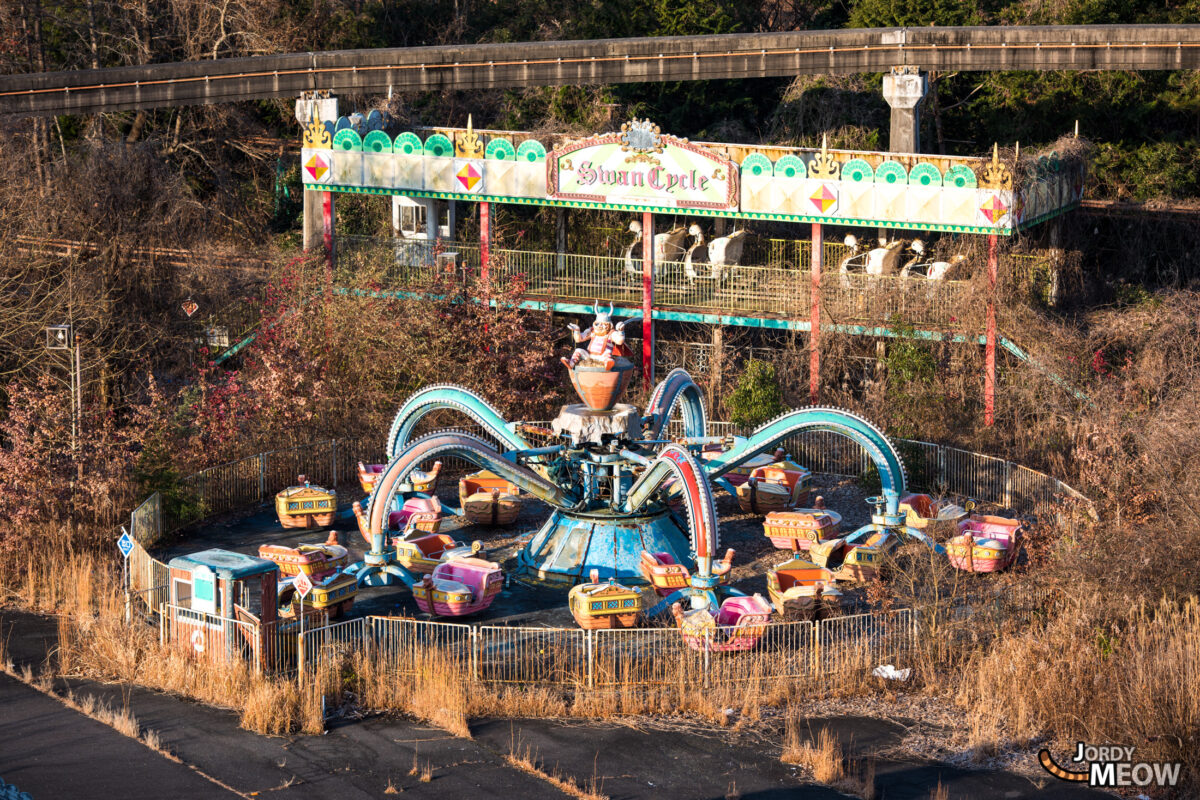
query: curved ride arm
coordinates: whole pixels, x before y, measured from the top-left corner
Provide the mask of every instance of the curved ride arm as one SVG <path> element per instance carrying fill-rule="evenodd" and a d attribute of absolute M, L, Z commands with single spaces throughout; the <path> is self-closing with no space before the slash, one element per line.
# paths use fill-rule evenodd
<path fill-rule="evenodd" d="M 707 577 L 712 575 L 712 559 L 719 545 L 718 521 L 713 493 L 704 469 L 692 454 L 679 445 L 667 445 L 658 455 L 635 484 L 629 490 L 621 510 L 625 513 L 633 513 L 646 504 L 669 478 L 674 476 L 687 512 L 693 547 L 696 554 L 698 574 Z"/>
<path fill-rule="evenodd" d="M 652 419 L 651 428 L 647 438 L 652 440 L 659 439 L 670 418 L 676 404 L 682 402 L 683 417 L 686 437 L 706 437 L 707 420 L 702 393 L 685 370 L 681 368 L 675 368 L 655 388 L 648 406 L 646 415 Z"/>
<path fill-rule="evenodd" d="M 732 449 L 705 463 L 709 478 L 714 479 L 739 466 L 758 454 L 771 449 L 788 437 L 805 430 L 824 430 L 841 434 L 856 442 L 865 449 L 878 470 L 888 513 L 898 513 L 899 497 L 905 493 L 906 475 L 902 460 L 886 435 L 870 422 L 851 412 L 831 407 L 812 407 L 789 412 L 761 426 L 749 438 L 737 441 Z"/>
<path fill-rule="evenodd" d="M 408 443 L 416 424 L 426 415 L 440 409 L 455 409 L 465 414 L 501 443 L 505 450 L 527 450 L 532 446 L 522 437 L 509 428 L 505 420 L 487 401 L 465 388 L 451 385 L 436 385 L 419 390 L 408 398 L 397 413 L 389 432 L 385 451 L 390 459 L 395 458 Z"/>
<path fill-rule="evenodd" d="M 574 507 L 576 499 L 572 494 L 550 482 L 529 468 L 513 463 L 476 437 L 456 432 L 434 433 L 414 442 L 392 459 L 378 479 L 369 500 L 367 516 L 371 536 L 379 535 L 384 529 L 386 518 L 392 500 L 401 489 L 410 473 L 422 462 L 436 455 L 449 455 L 456 456 L 488 469 L 545 502 L 558 507 Z"/>

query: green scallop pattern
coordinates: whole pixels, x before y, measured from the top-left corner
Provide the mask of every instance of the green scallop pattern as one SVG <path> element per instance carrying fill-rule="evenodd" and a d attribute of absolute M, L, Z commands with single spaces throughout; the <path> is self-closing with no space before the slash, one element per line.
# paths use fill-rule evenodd
<path fill-rule="evenodd" d="M 977 179 L 975 173 L 967 166 L 963 164 L 958 164 L 951 167 L 945 174 L 943 178 L 943 185 L 952 188 L 977 188 Z"/>
<path fill-rule="evenodd" d="M 333 138 L 333 149 L 347 151 L 362 151 L 363 142 L 359 134 L 352 129 L 346 128 L 337 132 Z"/>
<path fill-rule="evenodd" d="M 396 136 L 393 145 L 393 152 L 405 155 L 414 155 L 418 156 L 423 155 L 423 146 L 419 137 L 414 132 L 405 132 Z"/>
<path fill-rule="evenodd" d="M 806 178 L 806 167 L 803 161 L 794 155 L 789 154 L 781 157 L 774 165 L 773 172 L 775 177 L 794 178 Z"/>
<path fill-rule="evenodd" d="M 940 171 L 932 164 L 925 162 L 916 164 L 909 175 L 908 180 L 909 185 L 933 188 L 941 187 L 942 183 L 942 176 Z"/>
<path fill-rule="evenodd" d="M 743 161 L 740 166 L 742 175 L 765 176 L 770 177 L 773 173 L 773 165 L 769 158 L 760 153 L 750 153 Z"/>
<path fill-rule="evenodd" d="M 435 133 L 428 138 L 424 144 L 424 152 L 426 156 L 443 157 L 452 157 L 454 154 L 454 147 L 450 139 L 444 135 Z"/>
<path fill-rule="evenodd" d="M 490 140 L 485 149 L 485 158 L 496 160 L 512 161 L 516 159 L 516 151 L 511 142 L 506 139 L 500 138 Z"/>
<path fill-rule="evenodd" d="M 875 171 L 875 184 L 901 185 L 906 184 L 908 180 L 907 172 L 899 162 L 889 160 L 882 162 Z"/>
<path fill-rule="evenodd" d="M 533 139 L 529 139 L 522 142 L 516 149 L 516 158 L 520 161 L 534 162 L 545 161 L 546 157 L 546 151 L 543 145 L 538 141 Z"/>
<path fill-rule="evenodd" d="M 842 166 L 841 173 L 841 180 L 854 183 L 868 183 L 873 181 L 875 173 L 873 169 L 866 160 L 855 158 L 848 161 Z"/>
<path fill-rule="evenodd" d="M 387 134 L 380 130 L 373 130 L 368 133 L 363 140 L 363 149 L 365 152 L 378 153 L 392 153 L 392 140 Z"/>

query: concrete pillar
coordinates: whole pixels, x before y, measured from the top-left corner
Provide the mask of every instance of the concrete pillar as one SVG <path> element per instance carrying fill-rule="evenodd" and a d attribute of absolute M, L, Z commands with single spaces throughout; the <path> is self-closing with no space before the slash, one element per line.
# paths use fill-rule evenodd
<path fill-rule="evenodd" d="M 437 200 L 425 198 L 421 198 L 418 202 L 424 207 L 426 219 L 424 232 L 426 240 L 433 242 L 438 238 L 439 228 L 439 204 Z"/>
<path fill-rule="evenodd" d="M 893 67 L 891 71 L 883 76 L 883 96 L 891 108 L 889 148 L 891 152 L 915 153 L 920 152 L 919 132 L 920 128 L 919 108 L 928 90 L 927 78 L 914 67 Z"/>
<path fill-rule="evenodd" d="M 309 125 L 314 114 L 322 122 L 336 121 L 338 117 L 338 98 L 329 96 L 326 92 L 302 92 L 295 104 L 295 117 L 302 127 Z M 307 250 L 324 245 L 324 216 L 322 192 L 305 190 L 303 194 L 303 249 Z"/>
<path fill-rule="evenodd" d="M 1060 271 L 1063 265 L 1065 258 L 1062 242 L 1062 216 L 1059 216 L 1050 221 L 1048 233 L 1050 262 L 1049 267 L 1049 283 L 1046 300 L 1051 307 L 1057 306 L 1059 294 L 1059 287 Z"/>
<path fill-rule="evenodd" d="M 324 230 L 323 192 L 306 190 L 303 193 L 303 249 L 307 251 L 317 247 L 323 246 Z"/>
<path fill-rule="evenodd" d="M 456 200 L 449 200 L 447 203 L 447 235 L 446 237 L 448 241 L 456 241 L 457 204 Z"/>

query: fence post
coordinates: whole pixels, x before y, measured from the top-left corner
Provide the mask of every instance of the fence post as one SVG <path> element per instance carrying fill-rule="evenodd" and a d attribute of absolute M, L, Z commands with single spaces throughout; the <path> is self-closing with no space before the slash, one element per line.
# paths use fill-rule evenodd
<path fill-rule="evenodd" d="M 265 502 L 266 495 L 265 476 L 265 454 L 261 453 L 258 454 L 259 470 L 259 502 Z"/>
<path fill-rule="evenodd" d="M 944 493 L 947 487 L 945 453 L 945 449 L 943 445 L 937 445 L 938 477 L 939 486 Z"/>
<path fill-rule="evenodd" d="M 712 630 L 706 630 L 704 636 L 703 663 L 704 663 L 703 670 L 704 677 L 703 686 L 706 689 L 710 688 L 710 654 L 712 643 Z"/>
<path fill-rule="evenodd" d="M 594 688 L 595 679 L 594 678 L 594 647 L 593 630 L 589 629 L 585 631 L 586 642 L 587 644 L 586 650 L 587 654 L 587 684 L 589 688 Z"/>
<path fill-rule="evenodd" d="M 332 487 L 336 488 L 338 485 L 338 459 L 337 455 L 338 441 L 335 437 L 331 443 L 332 473 Z"/>
<path fill-rule="evenodd" d="M 471 645 L 470 654 L 470 666 L 472 679 L 476 681 L 481 680 L 480 667 L 480 640 L 479 629 L 475 626 L 471 626 L 470 631 L 471 635 L 470 640 Z"/>
<path fill-rule="evenodd" d="M 1013 466 L 1011 461 L 1006 460 L 1004 472 L 1005 480 L 1005 487 L 1004 491 L 1005 507 L 1010 509 L 1012 506 L 1011 476 Z"/>
<path fill-rule="evenodd" d="M 298 687 L 302 689 L 304 685 L 304 674 L 306 666 L 305 637 L 301 634 L 297 632 L 297 667 L 298 665 L 297 674 Z M 303 607 L 301 607 L 301 613 L 303 613 Z"/>
<path fill-rule="evenodd" d="M 820 670 L 821 662 L 820 664 L 821 641 L 822 620 L 818 619 L 813 624 L 813 633 L 811 653 L 812 657 L 812 675 L 816 676 L 821 674 Z"/>

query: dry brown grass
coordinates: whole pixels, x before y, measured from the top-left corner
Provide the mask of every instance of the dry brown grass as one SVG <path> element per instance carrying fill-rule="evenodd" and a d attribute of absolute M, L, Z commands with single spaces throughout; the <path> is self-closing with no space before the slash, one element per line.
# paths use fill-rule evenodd
<path fill-rule="evenodd" d="M 547 773 L 536 752 L 529 744 L 522 745 L 519 739 L 514 739 L 511 744 L 509 753 L 504 756 L 507 763 L 523 772 L 548 783 L 567 795 L 580 800 L 609 800 L 608 796 L 602 793 L 602 783 L 594 772 L 587 784 L 582 785 L 573 778 L 562 773 L 557 767 Z"/>
<path fill-rule="evenodd" d="M 799 717 L 793 713 L 788 716 L 785 733 L 784 750 L 780 758 L 783 763 L 798 765 L 808 771 L 818 783 L 831 786 L 845 793 L 867 800 L 875 799 L 875 763 L 873 759 L 857 762 L 847 757 L 836 735 L 828 728 L 822 728 L 818 731 L 816 741 L 806 740 L 801 736 Z"/>
<path fill-rule="evenodd" d="M 1200 651 L 1200 603 L 1196 598 L 1141 606 L 1116 614 L 1106 609 L 1103 598 L 1096 596 L 1075 601 L 1045 627 L 1003 637 L 961 674 L 957 698 L 971 710 L 973 744 L 982 752 L 1023 745 L 1036 735 L 1047 735 L 1066 748 L 1078 740 L 1136 744 L 1136 758 L 1151 761 L 1181 761 L 1193 788 L 1200 773 L 1200 752 L 1192 741 L 1200 721 Z"/>
<path fill-rule="evenodd" d="M 949 793 L 948 788 L 943 785 L 939 779 L 937 786 L 930 792 L 929 800 L 949 800 Z"/>
<path fill-rule="evenodd" d="M 128 708 L 113 708 L 106 701 L 91 694 L 78 695 L 69 690 L 64 694 L 56 691 L 52 674 L 46 670 L 36 673 L 28 664 L 19 670 L 15 670 L 5 651 L 0 646 L 0 670 L 60 702 L 64 705 L 111 728 L 161 754 L 174 759 L 173 755 L 166 749 L 158 733 L 150 729 L 143 729 L 136 717 Z"/>

